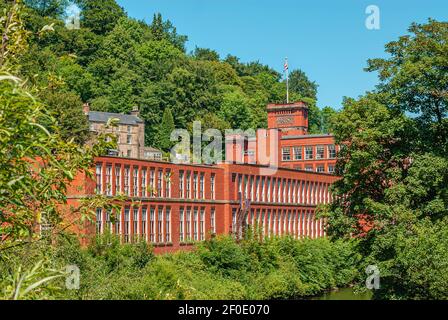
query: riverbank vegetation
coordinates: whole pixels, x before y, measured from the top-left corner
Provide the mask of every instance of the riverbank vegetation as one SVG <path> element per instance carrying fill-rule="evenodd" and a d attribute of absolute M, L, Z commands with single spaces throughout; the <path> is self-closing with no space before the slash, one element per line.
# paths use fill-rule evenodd
<path fill-rule="evenodd" d="M 17 284 L 11 276 L 20 266 L 23 272 L 30 272 L 39 260 L 43 262 L 23 287 L 38 281 L 43 273 L 47 276 L 61 276 L 53 281 L 45 283 L 26 297 L 32 299 L 208 299 L 295 299 L 319 294 L 325 290 L 350 285 L 356 277 L 360 256 L 354 249 L 355 243 L 343 241 L 331 242 L 327 239 L 307 240 L 295 240 L 290 238 L 258 240 L 258 239 L 245 240 L 240 243 L 229 237 L 219 237 L 197 245 L 197 250 L 157 256 L 152 254 L 152 249 L 145 243 L 123 245 L 113 236 L 101 236 L 89 248 L 82 249 L 75 238 L 61 238 L 53 246 L 43 243 L 36 243 L 28 248 L 15 249 L 6 259 L 0 259 L 0 286 L 3 298 L 10 298 Z M 67 290 L 65 284 L 67 275 L 63 274 L 66 265 L 77 265 L 80 270 L 80 290 Z"/>

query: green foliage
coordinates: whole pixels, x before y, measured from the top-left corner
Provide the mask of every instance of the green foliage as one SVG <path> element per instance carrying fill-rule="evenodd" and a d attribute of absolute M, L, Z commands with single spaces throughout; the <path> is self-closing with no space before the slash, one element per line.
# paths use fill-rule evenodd
<path fill-rule="evenodd" d="M 42 16 L 48 16 L 56 18 L 61 17 L 65 14 L 65 11 L 69 3 L 69 0 L 24 0 L 24 3 L 38 12 Z"/>
<path fill-rule="evenodd" d="M 419 139 L 430 140 L 426 146 L 431 145 L 430 152 L 438 152 L 444 155 L 448 154 L 448 93 L 446 89 L 448 84 L 448 73 L 446 67 L 448 63 L 448 22 L 440 22 L 430 19 L 427 24 L 413 23 L 408 30 L 411 34 L 400 37 L 397 41 L 390 42 L 386 46 L 386 52 L 392 56 L 388 59 L 372 59 L 368 61 L 367 71 L 378 71 L 380 82 L 377 90 L 386 93 L 390 108 L 395 110 L 412 112 L 417 116 L 416 123 L 419 127 Z"/>
<path fill-rule="evenodd" d="M 317 101 L 317 91 L 318 85 L 314 82 L 310 81 L 306 75 L 302 70 L 294 70 L 290 72 L 289 79 L 289 85 L 291 93 L 295 93 L 305 98 L 309 98 Z"/>
<path fill-rule="evenodd" d="M 145 242 L 121 245 L 114 235 L 105 235 L 97 238 L 88 248 L 81 248 L 75 238 L 60 238 L 52 247 L 36 243 L 29 250 L 28 259 L 23 255 L 22 248 L 16 248 L 7 255 L 8 261 L 0 259 L 0 287 L 11 282 L 10 275 L 18 264 L 32 269 L 36 261 L 46 261 L 46 269 L 63 270 L 66 265 L 77 265 L 81 270 L 80 290 L 65 290 L 64 285 L 64 277 L 53 279 L 32 294 L 21 296 L 22 299 L 175 299 L 279 299 L 298 298 L 316 294 L 336 286 L 345 286 L 351 283 L 356 275 L 355 265 L 359 262 L 358 256 L 353 250 L 354 243 L 330 242 L 326 239 L 297 241 L 289 238 L 266 240 L 262 243 L 253 238 L 237 244 L 231 237 L 221 237 L 202 243 L 195 251 L 155 256 Z"/>
<path fill-rule="evenodd" d="M 195 120 L 204 120 L 211 117 L 221 127 L 230 125 L 234 128 L 265 128 L 267 124 L 265 107 L 268 102 L 285 102 L 286 86 L 281 80 L 281 75 L 271 68 L 258 62 L 241 63 L 237 57 L 229 55 L 222 61 L 216 51 L 198 47 L 191 55 L 185 52 L 186 35 L 179 35 L 171 22 L 156 13 L 150 24 L 130 18 L 113 0 L 75 0 L 81 10 L 81 28 L 77 30 L 68 30 L 57 13 L 44 15 L 40 9 L 52 3 L 57 8 L 63 8 L 63 2 L 29 1 L 25 14 L 26 30 L 32 31 L 28 42 L 29 48 L 20 61 L 22 77 L 44 90 L 43 95 L 52 83 L 49 79 L 60 79 L 56 91 L 78 96 L 84 102 L 90 102 L 93 110 L 128 113 L 134 105 L 139 105 L 141 117 L 146 121 L 145 143 L 164 149 L 166 145 L 159 145 L 163 110 L 170 108 L 177 128 L 187 128 Z M 292 96 L 295 100 L 309 99 L 311 133 L 318 133 L 328 129 L 316 103 L 317 85 L 308 79 L 304 73 L 298 70 L 291 74 Z M 81 132 L 85 129 L 82 121 L 75 121 L 70 125 L 65 121 L 60 124 L 65 132 Z M 48 105 L 57 115 L 62 113 L 63 118 L 70 119 L 73 113 L 67 109 L 67 115 L 63 114 L 63 109 L 53 103 Z M 41 34 L 40 29 L 51 24 L 53 31 Z M 75 133 L 71 136 L 82 142 Z"/>
<path fill-rule="evenodd" d="M 368 70 L 379 70 L 380 83 L 376 91 L 365 95 L 358 100 L 345 99 L 343 111 L 336 115 L 332 125 L 338 144 L 343 144 L 336 170 L 343 177 L 333 185 L 335 199 L 332 204 L 323 209 L 323 214 L 329 217 L 329 233 L 336 238 L 347 238 L 353 236 L 360 238 L 359 252 L 365 256 L 365 265 L 378 265 L 381 277 L 381 289 L 376 292 L 374 297 L 384 299 L 447 299 L 446 275 L 448 262 L 448 235 L 446 231 L 448 212 L 448 161 L 446 145 L 447 101 L 442 88 L 446 87 L 448 72 L 441 64 L 446 65 L 446 44 L 448 39 L 447 24 L 431 20 L 425 25 L 413 24 L 409 30 L 413 35 L 403 37 L 386 45 L 386 51 L 392 55 L 389 59 L 370 59 Z M 413 117 L 409 116 L 406 112 L 414 112 Z"/>
<path fill-rule="evenodd" d="M 125 16 L 124 10 L 113 0 L 74 0 L 82 10 L 81 21 L 82 25 L 86 28 L 90 29 L 96 34 L 103 35 L 111 31 L 114 27 L 116 23 L 120 18 Z"/>
<path fill-rule="evenodd" d="M 173 117 L 170 109 L 166 108 L 163 114 L 162 121 L 160 125 L 159 132 L 159 143 L 158 145 L 165 151 L 169 151 L 173 145 L 173 143 L 170 139 L 172 131 L 176 128 L 175 127 Z"/>

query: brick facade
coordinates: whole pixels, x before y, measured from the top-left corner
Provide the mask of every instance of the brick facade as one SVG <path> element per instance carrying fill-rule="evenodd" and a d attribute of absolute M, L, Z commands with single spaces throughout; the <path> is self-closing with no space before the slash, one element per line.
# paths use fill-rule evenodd
<path fill-rule="evenodd" d="M 123 242 L 132 242 L 139 237 L 154 245 L 156 254 L 191 248 L 194 242 L 210 238 L 213 234 L 233 234 L 238 237 L 247 225 L 256 226 L 264 236 L 275 236 L 290 235 L 296 238 L 308 237 L 315 238 L 325 236 L 324 221 L 314 219 L 317 205 L 331 202 L 330 185 L 339 178 L 329 173 L 329 167 L 335 165 L 334 140 L 331 135 L 319 136 L 307 135 L 307 108 L 304 103 L 277 106 L 273 105 L 268 106 L 270 132 L 278 131 L 276 151 L 281 164 L 272 170 L 256 161 L 253 165 L 228 162 L 211 166 L 182 164 L 108 156 L 97 158 L 93 179 L 89 179 L 84 173 L 78 176 L 69 190 L 69 205 L 77 206 L 80 198 L 92 196 L 96 193 L 111 197 L 124 194 L 126 200 L 120 203 L 120 212 L 107 212 L 103 209 L 97 209 L 96 224 L 88 227 L 83 231 L 88 237 L 108 230 L 119 235 Z M 293 121 L 280 121 L 281 126 L 275 124 L 272 119 L 277 119 L 279 112 L 292 107 Z M 307 157 L 306 149 L 313 147 L 313 158 Z M 246 144 L 241 159 L 247 160 L 248 148 Z M 295 157 L 296 148 L 302 148 L 302 157 Z M 285 159 L 285 148 L 290 148 L 291 158 Z M 111 214 L 116 216 L 116 223 L 111 223 Z M 323 172 L 316 172 L 320 166 L 324 166 Z M 306 171 L 307 166 L 312 166 L 312 170 Z"/>

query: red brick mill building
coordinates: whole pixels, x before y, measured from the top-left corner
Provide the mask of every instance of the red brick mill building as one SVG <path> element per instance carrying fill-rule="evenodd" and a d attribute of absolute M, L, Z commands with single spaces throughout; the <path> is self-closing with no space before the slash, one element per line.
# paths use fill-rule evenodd
<path fill-rule="evenodd" d="M 215 234 L 234 234 L 239 237 L 247 225 L 257 226 L 264 236 L 275 236 L 290 235 L 296 238 L 308 237 L 313 238 L 325 236 L 324 221 L 315 219 L 315 206 L 331 202 L 330 185 L 338 178 L 333 175 L 337 150 L 332 135 L 308 135 L 308 107 L 303 103 L 268 106 L 268 129 L 278 131 L 278 149 L 280 160 L 278 168 L 272 172 L 257 161 L 253 164 L 226 162 L 214 165 L 175 164 L 168 162 L 108 156 L 96 158 L 95 181 L 80 174 L 69 191 L 69 205 L 76 206 L 80 199 L 97 193 L 112 197 L 123 194 L 127 199 L 120 204 L 121 210 L 113 213 L 98 207 L 96 214 L 96 225 L 88 229 L 88 234 L 110 232 L 121 236 L 123 242 L 131 242 L 137 239 L 143 239 L 154 246 L 156 253 L 168 252 L 191 247 L 194 242 L 201 241 Z M 238 155 L 244 160 L 251 151 L 245 144 L 245 150 Z"/>

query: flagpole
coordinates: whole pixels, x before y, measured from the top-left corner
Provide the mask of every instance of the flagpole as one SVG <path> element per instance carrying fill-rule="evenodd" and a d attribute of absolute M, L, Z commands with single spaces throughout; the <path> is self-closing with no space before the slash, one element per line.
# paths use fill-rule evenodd
<path fill-rule="evenodd" d="M 285 61 L 286 71 L 286 77 L 287 93 L 287 104 L 289 104 L 289 68 L 288 59 L 286 56 L 286 63 Z"/>

